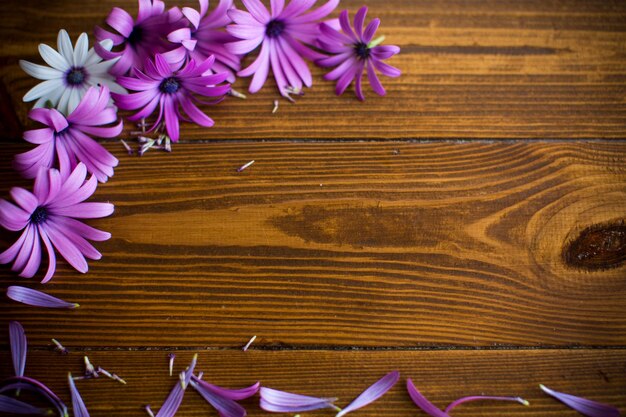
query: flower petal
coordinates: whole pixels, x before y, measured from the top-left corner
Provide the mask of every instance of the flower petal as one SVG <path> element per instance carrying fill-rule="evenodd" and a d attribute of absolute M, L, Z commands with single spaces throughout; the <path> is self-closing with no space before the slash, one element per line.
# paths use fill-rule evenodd
<path fill-rule="evenodd" d="M 15 374 L 17 376 L 23 376 L 26 364 L 27 348 L 27 339 L 22 325 L 16 321 L 11 321 L 9 324 L 9 329 L 10 343 L 12 358 Z"/>
<path fill-rule="evenodd" d="M 261 396 L 260 407 L 264 410 L 270 412 L 300 412 L 311 411 L 326 408 L 337 408 L 332 404 L 337 398 L 321 398 L 308 396 L 281 391 L 266 387 L 260 387 L 260 398 Z"/>
<path fill-rule="evenodd" d="M 55 412 L 51 409 L 45 409 L 36 407 L 13 398 L 4 395 L 0 395 L 0 412 L 15 414 L 31 415 L 50 416 Z"/>
<path fill-rule="evenodd" d="M 266 7 L 258 0 L 241 0 L 246 8 L 251 14 L 255 19 L 262 23 L 267 23 L 270 19 L 270 15 Z"/>
<path fill-rule="evenodd" d="M 76 303 L 70 303 L 36 290 L 30 288 L 19 286 L 9 286 L 7 289 L 7 296 L 12 300 L 32 306 L 51 308 L 67 308 L 72 309 L 80 306 Z"/>
<path fill-rule="evenodd" d="M 540 385 L 541 390 L 560 401 L 569 407 L 589 417 L 619 417 L 620 413 L 618 409 L 611 405 L 601 403 L 584 398 L 560 392 L 555 391 L 543 385 Z"/>
<path fill-rule="evenodd" d="M 400 375 L 398 371 L 394 371 L 389 373 L 368 388 L 346 407 L 335 416 L 337 417 L 341 417 L 351 412 L 363 407 L 375 401 L 381 397 L 395 385 L 399 379 Z"/>
<path fill-rule="evenodd" d="M 410 378 L 407 381 L 406 386 L 408 393 L 410 397 L 417 406 L 432 417 L 450 417 L 449 415 L 438 408 L 422 395 L 417 389 Z"/>
<path fill-rule="evenodd" d="M 19 65 L 25 73 L 33 77 L 41 80 L 45 80 L 60 79 L 64 76 L 63 72 L 56 69 L 32 63 L 24 60 L 20 60 Z"/>
<path fill-rule="evenodd" d="M 72 64 L 72 63 L 65 58 L 58 52 L 48 45 L 44 44 L 40 44 L 38 48 L 40 55 L 49 66 L 65 73 L 65 71 L 69 70 Z"/>
<path fill-rule="evenodd" d="M 76 387 L 73 379 L 71 373 L 68 373 L 68 381 L 70 389 L 72 404 L 73 411 L 74 417 L 90 417 L 88 411 L 80 394 Z"/>

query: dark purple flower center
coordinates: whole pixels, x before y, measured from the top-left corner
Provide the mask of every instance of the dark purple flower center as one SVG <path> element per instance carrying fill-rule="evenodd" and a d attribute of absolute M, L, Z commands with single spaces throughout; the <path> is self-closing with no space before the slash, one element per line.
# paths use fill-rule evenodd
<path fill-rule="evenodd" d="M 47 218 L 48 216 L 47 210 L 43 207 L 39 206 L 35 210 L 31 215 L 30 219 L 31 223 L 36 224 L 40 224 L 44 222 Z"/>
<path fill-rule="evenodd" d="M 363 60 L 366 60 L 370 55 L 370 49 L 367 44 L 361 42 L 356 44 L 355 43 L 354 49 L 356 53 L 357 57 L 358 57 Z"/>
<path fill-rule="evenodd" d="M 178 91 L 180 84 L 179 86 L 179 82 L 176 78 L 172 77 L 169 77 L 171 78 L 167 78 L 162 81 L 159 87 L 160 91 L 167 94 L 172 94 Z"/>
<path fill-rule="evenodd" d="M 139 26 L 134 26 L 133 29 L 127 39 L 128 43 L 131 45 L 136 45 L 142 41 L 144 29 Z"/>
<path fill-rule="evenodd" d="M 271 38 L 275 38 L 281 35 L 285 28 L 285 25 L 283 21 L 275 19 L 273 19 L 267 24 L 266 29 L 266 35 Z"/>
<path fill-rule="evenodd" d="M 66 79 L 67 83 L 71 86 L 81 85 L 85 81 L 86 75 L 85 70 L 81 67 L 73 67 L 66 73 Z"/>

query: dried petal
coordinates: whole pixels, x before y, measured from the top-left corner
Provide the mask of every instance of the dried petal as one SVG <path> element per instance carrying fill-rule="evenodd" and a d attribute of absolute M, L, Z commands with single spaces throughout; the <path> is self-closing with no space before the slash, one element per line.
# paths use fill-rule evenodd
<path fill-rule="evenodd" d="M 14 414 L 37 415 L 50 416 L 54 414 L 54 411 L 51 409 L 44 409 L 36 407 L 13 398 L 4 395 L 0 395 L 0 412 L 10 413 Z"/>

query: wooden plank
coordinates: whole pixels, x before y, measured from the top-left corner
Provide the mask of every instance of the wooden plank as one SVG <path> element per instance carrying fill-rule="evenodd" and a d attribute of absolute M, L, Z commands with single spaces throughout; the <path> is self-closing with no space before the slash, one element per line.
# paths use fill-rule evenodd
<path fill-rule="evenodd" d="M 199 351 L 198 370 L 205 370 L 205 380 L 227 387 L 242 387 L 260 380 L 264 386 L 311 395 L 339 397 L 338 405 L 345 406 L 366 387 L 391 370 L 400 370 L 402 379 L 391 391 L 377 402 L 357 412 L 361 416 L 427 416 L 413 405 L 404 388 L 406 377 L 411 378 L 431 401 L 441 407 L 462 396 L 486 394 L 521 396 L 530 402 L 530 407 L 509 403 L 484 402 L 465 405 L 455 410 L 454 415 L 463 416 L 489 415 L 529 417 L 533 416 L 574 417 L 578 414 L 541 393 L 537 384 L 543 383 L 551 387 L 615 405 L 623 410 L 626 406 L 626 351 L 620 350 L 435 351 L 380 351 L 376 352 L 300 351 Z M 77 385 L 92 415 L 145 416 L 142 406 L 149 403 L 156 412 L 178 377 L 168 377 L 167 352 L 138 351 L 87 351 L 90 361 L 124 377 L 128 384 L 124 386 L 102 377 L 96 380 L 79 381 Z M 83 372 L 82 351 L 73 351 L 67 356 L 37 350 L 28 355 L 26 374 L 41 379 L 69 403 L 69 397 L 65 377 L 69 370 L 75 375 Z M 187 392 L 177 417 L 218 415 L 194 392 Z M 265 415 L 258 407 L 258 396 L 242 402 L 251 417 Z M 179 372 L 189 363 L 193 352 L 176 352 L 175 370 Z M 11 374 L 9 354 L 3 351 L 0 369 L 4 377 Z M 321 411 L 312 415 L 332 415 L 332 411 Z"/>
<path fill-rule="evenodd" d="M 381 33 L 385 34 L 388 42 L 402 47 L 402 53 L 390 61 L 404 72 L 402 78 L 382 80 L 388 91 L 388 98 L 380 98 L 368 91 L 366 103 L 359 104 L 350 91 L 342 97 L 335 97 L 332 83 L 321 80 L 322 70 L 314 69 L 314 86 L 295 106 L 283 100 L 276 115 L 271 114 L 273 100 L 278 98 L 271 83 L 258 94 L 245 100 L 231 99 L 206 111 L 217 121 L 212 130 L 184 125 L 182 139 L 238 139 L 315 138 L 319 139 L 408 138 L 626 138 L 626 59 L 626 3 L 618 0 L 580 0 L 528 1 L 392 0 L 369 2 L 371 16 L 381 16 Z M 73 37 L 103 21 L 111 7 L 121 5 L 134 13 L 137 2 L 114 0 L 81 3 L 80 8 L 71 0 L 57 0 L 42 8 L 37 0 L 11 0 L 0 3 L 0 35 L 4 41 L 0 47 L 0 79 L 5 85 L 21 123 L 25 125 L 28 106 L 19 100 L 35 84 L 17 67 L 18 59 L 41 61 L 37 55 L 37 43 L 54 44 L 58 28 L 67 28 Z M 356 12 L 363 2 L 355 0 L 344 0 L 341 6 Z M 1 136 L 15 138 L 18 132 L 14 128 L 0 131 Z M 239 90 L 245 90 L 249 80 L 239 80 L 234 86 Z M 16 121 L 8 120 L 5 125 L 15 127 Z M 192 5 L 196 2 L 169 2 Z"/>
<path fill-rule="evenodd" d="M 84 277 L 62 264 L 47 291 L 82 305 L 76 312 L 42 311 L 5 302 L 0 307 L 1 322 L 18 318 L 31 328 L 35 344 L 45 341 L 44 333 L 52 324 L 57 334 L 71 345 L 100 346 L 105 334 L 108 346 L 236 346 L 254 334 L 264 335 L 258 343 L 270 346 L 422 346 L 445 345 L 488 346 L 496 344 L 519 346 L 626 345 L 626 249 L 624 227 L 626 216 L 626 143 L 275 143 L 255 144 L 180 144 L 169 154 L 152 152 L 141 158 L 126 156 L 119 142 L 107 145 L 122 160 L 113 178 L 98 189 L 96 199 L 116 203 L 116 215 L 91 223 L 113 233 L 112 240 L 97 245 L 104 255 Z M 4 145 L 1 165 L 2 195 L 16 182 L 9 158 L 21 148 Z M 2 265 L 2 286 L 21 282 Z M 240 174 L 234 169 L 253 158 L 258 162 Z"/>

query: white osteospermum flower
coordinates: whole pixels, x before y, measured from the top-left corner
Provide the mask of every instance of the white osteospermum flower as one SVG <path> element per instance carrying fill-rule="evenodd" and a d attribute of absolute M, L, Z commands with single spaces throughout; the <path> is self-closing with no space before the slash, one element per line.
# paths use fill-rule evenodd
<path fill-rule="evenodd" d="M 49 101 L 58 110 L 68 116 L 78 105 L 89 87 L 99 85 L 105 85 L 113 92 L 127 95 L 127 90 L 116 83 L 114 77 L 107 72 L 118 59 L 105 61 L 95 52 L 94 48 L 88 49 L 88 35 L 82 32 L 73 48 L 69 35 L 65 30 L 61 29 L 58 35 L 58 51 L 45 44 L 39 44 L 39 53 L 49 67 L 22 60 L 18 61 L 20 66 L 28 75 L 44 81 L 35 86 L 25 94 L 22 101 L 29 102 L 35 100 L 34 108 L 43 107 Z M 112 40 L 104 40 L 100 44 L 109 51 L 113 45 Z"/>

